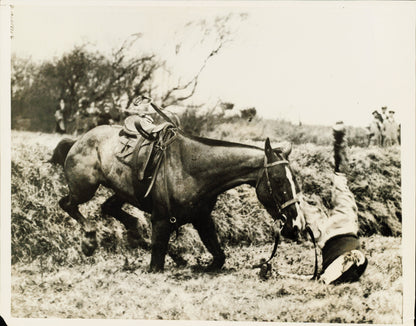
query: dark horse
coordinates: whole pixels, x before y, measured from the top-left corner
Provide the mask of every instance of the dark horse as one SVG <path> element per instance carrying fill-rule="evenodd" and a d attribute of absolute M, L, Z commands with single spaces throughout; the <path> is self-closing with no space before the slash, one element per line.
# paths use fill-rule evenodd
<path fill-rule="evenodd" d="M 219 243 L 211 214 L 218 195 L 229 189 L 242 184 L 248 184 L 256 187 L 257 197 L 274 219 L 283 221 L 282 235 L 295 240 L 305 227 L 305 221 L 297 199 L 298 188 L 287 159 L 291 149 L 276 148 L 272 149 L 268 138 L 265 143 L 265 149 L 242 144 L 185 135 L 182 131 L 176 129 L 176 139 L 165 149 L 165 156 L 150 192 L 148 196 L 137 197 L 137 187 L 133 181 L 135 176 L 131 168 L 119 161 L 115 156 L 119 141 L 120 126 L 99 126 L 89 131 L 73 144 L 66 156 L 64 170 L 69 188 L 69 195 L 62 198 L 59 203 L 63 210 L 80 223 L 84 231 L 82 246 L 84 254 L 91 255 L 97 247 L 95 226 L 79 212 L 78 206 L 92 199 L 99 185 L 110 188 L 116 192 L 101 205 L 103 213 L 113 216 L 124 224 L 127 230 L 128 240 L 143 242 L 137 228 L 137 219 L 122 210 L 122 204 L 127 203 L 151 214 L 152 231 L 150 271 L 163 271 L 170 233 L 185 223 L 192 223 L 198 232 L 202 241 L 214 258 L 208 270 L 220 269 L 225 261 L 225 255 Z"/>

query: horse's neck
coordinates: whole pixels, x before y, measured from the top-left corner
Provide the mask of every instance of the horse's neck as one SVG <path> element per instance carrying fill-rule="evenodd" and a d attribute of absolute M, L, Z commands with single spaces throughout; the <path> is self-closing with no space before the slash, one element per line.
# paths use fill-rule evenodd
<path fill-rule="evenodd" d="M 182 143 L 182 152 L 187 153 L 181 157 L 183 158 L 182 163 L 186 173 L 194 178 L 197 182 L 197 193 L 200 195 L 214 196 L 239 185 L 246 183 L 254 185 L 258 176 L 259 168 L 262 167 L 264 158 L 264 151 L 259 148 L 226 142 L 216 141 L 201 142 L 200 140 L 190 139 L 184 137 Z"/>

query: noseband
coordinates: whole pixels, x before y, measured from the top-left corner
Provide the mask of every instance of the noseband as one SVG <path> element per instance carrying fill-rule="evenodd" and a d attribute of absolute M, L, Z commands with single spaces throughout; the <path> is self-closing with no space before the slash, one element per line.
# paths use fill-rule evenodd
<path fill-rule="evenodd" d="M 282 224 L 281 230 L 287 221 L 287 217 L 283 212 L 286 208 L 294 204 L 299 202 L 299 199 L 294 195 L 295 197 L 289 200 L 282 204 L 279 203 L 275 195 L 276 192 L 273 189 L 272 185 L 268 171 L 268 168 L 278 165 L 283 164 L 289 164 L 288 160 L 281 160 L 269 163 L 267 161 L 267 155 L 264 158 L 264 163 L 262 173 L 258 179 L 256 185 L 256 190 L 258 186 L 262 175 L 264 173 L 266 177 L 266 181 L 269 194 L 271 197 L 274 203 L 278 213 L 278 216 L 283 223 Z"/>

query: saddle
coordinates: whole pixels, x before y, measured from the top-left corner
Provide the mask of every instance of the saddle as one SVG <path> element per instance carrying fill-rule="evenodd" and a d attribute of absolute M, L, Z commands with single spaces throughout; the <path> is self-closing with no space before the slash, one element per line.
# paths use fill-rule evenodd
<path fill-rule="evenodd" d="M 167 122 L 157 125 L 153 124 L 153 120 L 148 116 L 143 116 L 133 115 L 126 118 L 124 122 L 123 128 L 123 132 L 130 136 L 136 137 L 139 135 L 143 136 L 146 139 L 155 139 L 160 132 L 168 126 L 173 126 L 171 123 Z"/>
<path fill-rule="evenodd" d="M 134 115 L 126 118 L 122 129 L 119 135 L 120 139 L 119 147 L 116 151 L 116 156 L 119 161 L 127 165 L 132 169 L 134 177 L 133 181 L 136 193 L 136 197 L 146 197 L 150 191 L 156 178 L 163 155 L 166 148 L 176 137 L 176 129 L 174 125 L 168 122 L 156 125 L 147 117 Z M 139 187 L 142 182 L 149 182 L 146 193 L 138 191 L 144 187 Z"/>

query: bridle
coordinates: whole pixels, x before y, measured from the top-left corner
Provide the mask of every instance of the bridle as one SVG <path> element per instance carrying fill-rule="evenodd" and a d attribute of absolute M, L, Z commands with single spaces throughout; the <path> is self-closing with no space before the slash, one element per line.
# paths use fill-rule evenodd
<path fill-rule="evenodd" d="M 288 161 L 284 159 L 269 163 L 266 155 L 264 158 L 264 164 L 260 175 L 257 180 L 256 189 L 257 189 L 261 179 L 262 175 L 265 174 L 267 187 L 269 194 L 273 201 L 278 214 L 278 218 L 282 221 L 280 230 L 282 230 L 287 221 L 287 218 L 284 212 L 285 209 L 294 204 L 299 203 L 299 199 L 295 196 L 291 199 L 282 204 L 279 203 L 275 195 L 276 192 L 273 189 L 268 170 L 268 168 L 278 165 L 285 164 L 289 165 Z"/>
<path fill-rule="evenodd" d="M 261 268 L 265 266 L 267 270 L 271 270 L 271 266 L 269 263 L 274 257 L 276 253 L 278 245 L 280 241 L 280 235 L 282 230 L 287 222 L 287 218 L 283 211 L 287 208 L 292 205 L 300 202 L 299 198 L 294 193 L 294 197 L 282 204 L 279 203 L 275 195 L 269 175 L 268 168 L 278 165 L 285 164 L 289 165 L 288 161 L 284 159 L 269 163 L 266 155 L 264 158 L 264 164 L 261 173 L 258 178 L 256 184 L 256 190 L 264 173 L 265 174 L 267 187 L 269 194 L 273 201 L 278 213 L 278 219 L 282 222 L 280 226 L 275 235 L 275 241 L 273 249 L 270 257 L 268 260 L 262 259 L 259 264 L 253 265 L 253 268 Z M 307 224 L 305 230 L 310 236 L 315 248 L 315 260 L 314 273 L 311 279 L 315 281 L 318 277 L 318 269 L 317 248 L 314 236 L 311 229 Z"/>

